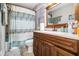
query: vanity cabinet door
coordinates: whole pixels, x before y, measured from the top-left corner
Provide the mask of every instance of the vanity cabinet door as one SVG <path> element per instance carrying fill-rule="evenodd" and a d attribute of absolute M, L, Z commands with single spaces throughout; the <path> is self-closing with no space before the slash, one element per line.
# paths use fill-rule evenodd
<path fill-rule="evenodd" d="M 55 56 L 56 55 L 55 46 L 45 41 L 41 41 L 39 44 L 40 48 L 39 49 L 39 56 Z"/>
<path fill-rule="evenodd" d="M 35 56 L 38 56 L 38 51 L 39 43 L 41 42 L 39 42 L 37 37 L 34 37 L 33 44 L 33 52 Z"/>
<path fill-rule="evenodd" d="M 46 56 L 56 56 L 56 52 L 55 47 L 54 45 L 48 42 L 44 42 L 45 50 L 46 50 L 45 53 Z"/>
<path fill-rule="evenodd" d="M 39 41 L 38 50 L 38 56 L 45 56 L 45 47 L 43 42 Z"/>

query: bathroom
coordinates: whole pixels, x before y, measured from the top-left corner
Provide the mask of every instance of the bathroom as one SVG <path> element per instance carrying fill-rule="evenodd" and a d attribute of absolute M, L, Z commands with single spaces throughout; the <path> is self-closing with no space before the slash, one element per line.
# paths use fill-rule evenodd
<path fill-rule="evenodd" d="M 1 38 L 2 41 L 3 41 L 3 43 L 0 43 L 1 45 L 4 45 L 0 48 L 0 55 L 5 55 L 5 56 L 34 56 L 35 55 L 35 56 L 38 56 L 38 55 L 41 56 L 40 52 L 38 50 L 40 50 L 41 51 L 42 48 L 41 49 L 39 47 L 43 47 L 38 45 L 40 45 L 39 43 L 41 42 L 40 40 L 37 44 L 35 41 L 36 38 L 38 39 L 38 37 L 41 39 L 43 38 L 43 39 L 46 39 L 42 36 L 41 35 L 44 35 L 45 33 L 48 34 L 49 36 L 46 37 L 47 40 L 48 38 L 52 38 L 50 37 L 51 35 L 53 36 L 54 35 L 55 36 L 56 35 L 60 36 L 60 37 L 65 37 L 67 40 L 74 39 L 77 40 L 79 37 L 78 36 L 79 36 L 79 32 L 78 31 L 79 31 L 78 25 L 79 26 L 78 24 L 78 14 L 77 13 L 78 13 L 78 9 L 77 8 L 79 7 L 77 6 L 78 4 L 77 3 L 1 3 L 1 7 L 3 8 L 0 10 L 5 13 L 1 13 L 1 16 L 2 16 L 1 20 L 0 20 L 2 23 L 1 23 L 2 26 L 1 27 L 2 29 L 0 29 L 2 31 L 3 29 L 6 29 L 4 30 L 5 31 L 4 34 L 1 33 L 0 35 L 4 35 L 5 36 L 5 38 L 4 37 Z M 73 46 L 69 44 L 69 42 L 71 43 L 70 41 L 65 41 L 66 43 L 59 42 L 62 43 L 62 45 L 66 45 L 66 44 L 73 47 L 73 48 L 71 48 L 71 50 L 65 52 L 69 54 L 66 54 L 66 55 L 74 55 L 75 54 L 76 55 L 77 52 L 73 52 L 73 48 L 76 49 L 76 47 L 74 47 Z M 52 42 L 52 41 L 49 42 L 49 41 L 45 42 L 45 43 L 43 42 L 44 44 L 48 44 L 48 45 L 44 46 L 46 48 L 48 49 L 46 46 L 51 45 L 53 46 L 53 44 L 51 43 L 50 42 Z M 58 47 L 56 46 L 57 48 L 56 47 L 57 51 L 56 52 L 58 51 L 60 53 L 59 50 L 61 50 L 63 47 L 61 46 L 62 48 L 61 49 L 59 49 L 60 46 Z M 64 41 L 64 40 L 59 39 L 60 41 Z M 50 52 L 51 50 L 50 51 L 49 50 L 46 50 L 46 51 Z M 45 55 L 45 57 L 46 55 L 50 55 L 50 53 Z M 75 45 L 76 43 L 73 43 L 74 41 L 72 43 Z M 43 33 L 43 34 L 40 34 L 40 33 Z M 50 46 L 49 46 L 49 49 L 50 49 Z M 63 55 L 63 54 L 60 54 L 60 55 Z M 3 16 L 5 16 L 4 18 Z M 4 39 L 4 41 L 2 39 Z M 48 43 L 50 43 L 49 45 Z M 33 44 L 35 44 L 34 46 Z M 64 48 L 66 48 L 65 46 Z M 37 49 L 38 47 L 39 49 Z M 72 51 L 72 53 L 70 51 Z M 42 56 L 44 56 L 43 54 Z M 7 9 L 6 6 L 7 6 Z M 58 39 L 58 38 L 55 38 Z M 57 44 L 60 45 L 60 44 Z M 66 49 L 63 49 L 66 50 Z M 71 54 L 74 53 L 74 54 Z M 75 7 L 77 7 L 75 8 Z M 6 13 L 8 13 L 6 14 Z M 7 20 L 7 19 L 9 19 Z M 38 36 L 36 37 L 36 36 Z M 47 37 L 49 37 L 47 38 Z M 42 43 L 41 44 L 42 45 Z M 35 48 L 33 49 L 33 48 Z M 62 50 L 62 51 L 64 51 Z M 75 50 L 75 51 L 77 51 Z M 6 10 L 7 10 L 7 11 Z M 39 34 L 38 34 L 39 33 Z M 37 35 L 36 34 L 37 34 Z M 40 35 L 39 34 L 40 34 Z M 72 36 L 73 36 L 73 37 Z M 41 37 L 42 37 L 42 38 Z M 71 37 L 72 37 L 72 38 Z M 51 40 L 51 39 L 50 39 Z M 34 42 L 35 42 L 35 43 Z M 57 43 L 57 42 L 56 42 Z M 78 48 L 78 47 L 77 47 Z M 68 49 L 68 48 L 67 48 Z M 34 50 L 35 49 L 35 50 Z M 45 50 L 45 49 L 44 50 Z M 53 50 L 52 50 L 53 51 Z M 38 51 L 38 52 L 37 52 Z M 38 52 L 39 52 L 39 53 Z M 64 52 L 63 52 L 64 53 Z M 65 55 L 65 54 L 64 54 Z"/>

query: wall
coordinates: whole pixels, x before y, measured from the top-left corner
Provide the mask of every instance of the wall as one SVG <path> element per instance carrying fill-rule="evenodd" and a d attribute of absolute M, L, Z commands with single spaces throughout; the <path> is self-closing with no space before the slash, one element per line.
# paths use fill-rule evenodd
<path fill-rule="evenodd" d="M 60 8 L 56 10 L 52 13 L 53 17 L 61 16 L 60 15 L 64 17 L 62 17 L 61 22 L 59 23 L 68 22 L 68 15 L 74 15 L 74 10 L 75 8 L 74 8 L 75 4 L 72 3 L 70 3 L 62 8 Z M 41 4 L 42 7 L 40 8 L 40 6 L 38 6 L 38 8 L 37 8 L 37 22 L 38 24 L 37 24 L 38 26 L 37 27 L 40 27 L 40 23 L 44 23 L 45 25 L 44 26 L 46 26 L 46 20 L 45 19 L 46 19 L 45 12 L 46 12 L 45 7 L 47 6 L 43 4 Z M 49 31 L 53 30 L 52 28 L 45 28 L 45 30 L 49 30 Z M 40 22 L 42 20 L 42 22 Z M 41 12 L 44 11 L 44 12 Z M 40 16 L 41 16 L 41 17 Z M 44 16 L 44 17 L 43 16 Z M 42 17 L 43 17 L 43 18 Z"/>
<path fill-rule="evenodd" d="M 2 57 L 5 53 L 5 26 L 2 26 L 1 19 L 1 10 L 0 12 L 0 54 Z"/>
<path fill-rule="evenodd" d="M 45 23 L 45 4 L 43 4 L 45 3 L 41 4 L 37 7 L 36 12 L 36 22 L 37 20 L 36 25 L 37 25 L 36 27 L 37 31 L 38 29 L 39 31 L 41 26 L 40 25 L 41 23 Z"/>
<path fill-rule="evenodd" d="M 40 30 L 41 27 L 45 30 L 50 30 L 50 31 L 53 30 L 51 28 L 45 28 L 46 27 L 46 6 L 48 5 L 44 3 L 41 4 L 37 7 L 37 9 L 36 9 L 36 20 L 37 20 L 37 24 L 36 24 L 37 26 L 36 27 L 37 27 L 37 30 Z M 39 25 L 43 24 L 42 26 Z M 43 23 L 44 23 L 44 24 Z M 43 27 L 44 27 L 44 28 Z"/>

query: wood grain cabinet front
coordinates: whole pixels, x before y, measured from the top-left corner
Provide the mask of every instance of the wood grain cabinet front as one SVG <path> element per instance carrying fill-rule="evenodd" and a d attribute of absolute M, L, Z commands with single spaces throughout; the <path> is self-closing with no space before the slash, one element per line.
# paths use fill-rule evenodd
<path fill-rule="evenodd" d="M 35 56 L 74 56 L 72 55 L 76 56 L 74 55 L 79 55 L 79 40 L 71 39 L 66 38 L 57 36 L 55 36 L 48 34 L 40 33 L 34 32 L 34 36 L 33 45 L 33 51 Z"/>
<path fill-rule="evenodd" d="M 54 45 L 51 44 L 47 42 L 43 41 L 41 43 L 40 41 L 39 48 L 39 55 L 44 56 L 55 56 L 56 54 L 55 48 Z"/>
<path fill-rule="evenodd" d="M 58 56 L 74 56 L 74 54 L 67 52 L 67 51 L 57 47 L 55 47 L 57 55 Z"/>

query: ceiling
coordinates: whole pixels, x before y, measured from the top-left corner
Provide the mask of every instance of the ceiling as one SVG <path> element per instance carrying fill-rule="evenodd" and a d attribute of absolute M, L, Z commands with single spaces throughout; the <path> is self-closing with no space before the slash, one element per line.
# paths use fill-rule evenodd
<path fill-rule="evenodd" d="M 40 3 L 13 3 L 11 4 L 15 5 L 26 8 L 30 9 L 34 11 L 36 10 L 34 9 L 36 9 L 39 4 L 40 6 Z"/>

